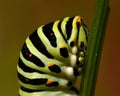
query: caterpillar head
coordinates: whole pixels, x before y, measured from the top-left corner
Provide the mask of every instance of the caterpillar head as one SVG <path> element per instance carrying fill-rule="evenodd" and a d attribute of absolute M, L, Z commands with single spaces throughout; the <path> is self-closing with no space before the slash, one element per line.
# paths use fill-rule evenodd
<path fill-rule="evenodd" d="M 88 30 L 85 24 L 81 22 L 80 28 L 79 31 L 78 43 L 78 47 L 77 60 L 77 64 L 81 67 L 84 65 L 85 61 L 86 53 L 88 41 Z"/>
<path fill-rule="evenodd" d="M 74 63 L 72 62 L 77 63 L 78 66 L 81 67 L 83 66 L 85 62 L 86 50 L 87 50 L 88 38 L 89 33 L 87 28 L 85 24 L 83 22 L 82 18 L 80 16 L 76 16 L 73 20 L 72 27 L 73 28 L 72 31 L 73 31 L 71 37 L 70 36 L 71 41 L 69 41 L 70 43 L 71 48 L 72 46 L 72 52 L 74 55 L 71 59 L 72 63 Z M 74 65 L 76 64 L 72 64 Z"/>

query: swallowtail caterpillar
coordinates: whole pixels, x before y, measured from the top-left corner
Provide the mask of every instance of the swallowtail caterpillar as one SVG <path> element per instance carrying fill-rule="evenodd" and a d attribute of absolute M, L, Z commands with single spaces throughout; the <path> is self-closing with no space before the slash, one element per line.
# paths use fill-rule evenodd
<path fill-rule="evenodd" d="M 75 81 L 78 75 L 79 76 L 80 75 L 85 59 L 88 40 L 88 32 L 87 28 L 83 22 L 83 21 L 80 16 L 76 16 L 72 17 L 66 17 L 62 20 L 58 20 L 54 22 L 49 23 L 45 25 L 40 26 L 38 29 L 29 36 L 27 38 L 20 52 L 20 55 L 17 67 L 17 71 L 19 83 L 20 83 L 19 96 L 78 96 L 78 92 L 74 86 Z"/>

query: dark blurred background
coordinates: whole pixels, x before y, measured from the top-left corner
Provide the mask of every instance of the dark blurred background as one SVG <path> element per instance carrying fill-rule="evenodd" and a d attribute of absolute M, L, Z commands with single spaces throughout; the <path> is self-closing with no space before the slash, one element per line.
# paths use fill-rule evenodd
<path fill-rule="evenodd" d="M 17 96 L 18 90 L 18 85 L 16 73 L 16 69 L 17 61 L 19 56 L 19 52 L 23 43 L 27 36 L 31 33 L 42 24 L 45 24 L 51 21 L 54 21 L 58 19 L 61 19 L 67 16 L 81 15 L 83 17 L 84 21 L 90 30 L 90 28 L 92 23 L 95 4 L 95 0 L 57 0 L 59 1 L 54 0 L 48 1 L 50 0 L 0 0 L 0 77 L 0 96 Z M 111 8 L 110 16 L 109 18 L 106 35 L 105 37 L 100 66 L 97 83 L 95 94 L 95 96 L 120 96 L 120 60 L 120 32 L 119 28 L 120 24 L 120 0 L 111 0 L 110 4 Z"/>

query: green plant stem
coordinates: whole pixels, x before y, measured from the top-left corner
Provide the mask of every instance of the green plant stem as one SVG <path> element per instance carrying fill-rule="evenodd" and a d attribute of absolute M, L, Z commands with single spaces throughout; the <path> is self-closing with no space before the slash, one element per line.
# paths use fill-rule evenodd
<path fill-rule="evenodd" d="M 86 62 L 84 67 L 82 79 L 81 83 L 80 92 L 80 96 L 94 96 L 95 86 L 96 86 L 96 82 L 99 66 L 101 54 L 103 44 L 106 28 L 107 23 L 108 19 L 109 11 L 109 0 L 96 0 L 96 8 L 93 22 L 90 32 L 90 37 L 89 37 L 87 53 L 86 58 Z"/>

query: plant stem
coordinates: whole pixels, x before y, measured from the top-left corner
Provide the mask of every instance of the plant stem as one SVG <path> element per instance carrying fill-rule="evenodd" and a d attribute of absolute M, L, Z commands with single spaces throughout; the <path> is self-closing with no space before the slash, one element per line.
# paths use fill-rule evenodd
<path fill-rule="evenodd" d="M 96 86 L 96 82 L 99 66 L 101 54 L 103 44 L 106 28 L 107 23 L 108 19 L 109 11 L 109 0 L 96 0 L 96 8 L 93 22 L 90 32 L 90 37 L 89 37 L 87 53 L 86 58 L 86 62 L 83 70 L 83 74 L 81 84 L 80 92 L 80 96 L 94 96 L 95 86 Z"/>

